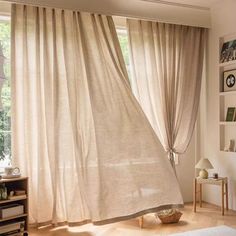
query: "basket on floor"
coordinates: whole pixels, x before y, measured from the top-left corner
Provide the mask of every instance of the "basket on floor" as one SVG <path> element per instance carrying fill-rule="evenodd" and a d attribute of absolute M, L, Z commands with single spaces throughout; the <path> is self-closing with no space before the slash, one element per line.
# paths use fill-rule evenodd
<path fill-rule="evenodd" d="M 157 213 L 156 212 L 156 216 L 160 219 L 163 224 L 178 223 L 182 215 L 182 213 L 180 211 L 171 209 L 172 210 L 167 210 L 161 211 Z"/>

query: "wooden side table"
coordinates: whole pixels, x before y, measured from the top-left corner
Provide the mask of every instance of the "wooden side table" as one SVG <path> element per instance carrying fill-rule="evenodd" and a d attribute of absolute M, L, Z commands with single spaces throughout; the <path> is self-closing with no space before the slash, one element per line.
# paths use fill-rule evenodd
<path fill-rule="evenodd" d="M 225 204 L 223 203 L 226 203 L 226 210 L 228 210 L 228 181 L 227 177 L 221 177 L 217 179 L 210 178 L 206 179 L 203 179 L 198 177 L 194 179 L 194 197 L 193 195 L 194 201 L 194 212 L 196 212 L 197 193 L 199 193 L 199 199 L 200 207 L 202 207 L 202 184 L 209 184 L 221 186 L 222 203 L 221 206 L 222 215 L 224 215 Z M 199 192 L 197 191 L 197 187 L 199 184 Z"/>

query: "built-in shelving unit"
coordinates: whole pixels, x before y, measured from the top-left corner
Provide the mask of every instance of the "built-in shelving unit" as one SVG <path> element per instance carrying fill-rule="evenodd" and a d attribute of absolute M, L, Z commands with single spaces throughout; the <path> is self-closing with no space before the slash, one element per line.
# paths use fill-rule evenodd
<path fill-rule="evenodd" d="M 28 235 L 28 178 L 26 177 L 22 177 L 18 178 L 6 179 L 1 179 L 0 181 L 0 185 L 4 185 L 6 187 L 8 195 L 8 199 L 4 200 L 0 200 L 0 208 L 2 207 L 6 208 L 11 205 L 13 204 L 17 204 L 23 206 L 23 210 L 24 209 L 22 214 L 15 215 L 7 217 L 2 217 L 2 219 L 0 215 L 0 229 L 6 225 L 9 225 L 13 223 L 24 222 L 23 226 L 20 231 L 19 235 L 25 236 Z M 10 194 L 10 192 L 13 192 L 17 190 L 23 191 L 26 193 L 21 196 L 16 196 L 15 199 L 11 199 Z"/>
<path fill-rule="evenodd" d="M 236 69 L 236 60 L 232 60 L 232 61 L 225 62 L 223 63 L 219 63 L 218 67 L 219 73 L 219 126 L 220 148 L 220 152 L 223 153 L 228 153 L 228 155 L 232 156 L 236 156 L 236 152 L 229 151 L 225 151 L 225 147 L 227 147 L 231 139 L 235 141 L 235 147 L 236 145 L 236 121 L 228 122 L 226 120 L 227 111 L 228 107 L 236 107 L 236 91 L 224 91 L 224 72 Z M 226 42 L 236 39 L 236 32 L 235 34 L 224 36 L 219 38 L 219 56 L 220 56 L 222 45 Z"/>
<path fill-rule="evenodd" d="M 220 92 L 220 96 L 225 96 L 232 95 L 236 95 L 236 91 L 229 91 L 227 92 Z"/>

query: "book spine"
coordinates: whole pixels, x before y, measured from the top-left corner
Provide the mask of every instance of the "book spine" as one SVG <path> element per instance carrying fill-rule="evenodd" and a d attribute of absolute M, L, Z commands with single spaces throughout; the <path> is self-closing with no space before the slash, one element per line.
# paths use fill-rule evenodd
<path fill-rule="evenodd" d="M 13 230 L 15 231 L 6 232 L 8 233 L 1 234 L 1 236 L 7 236 L 20 235 L 21 234 L 19 230 Z"/>

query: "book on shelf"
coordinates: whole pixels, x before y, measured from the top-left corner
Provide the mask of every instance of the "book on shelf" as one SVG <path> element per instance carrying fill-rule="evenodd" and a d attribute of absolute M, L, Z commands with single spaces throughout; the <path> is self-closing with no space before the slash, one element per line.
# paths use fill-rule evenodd
<path fill-rule="evenodd" d="M 0 235 L 1 235 L 15 231 L 21 232 L 24 231 L 25 223 L 25 221 L 13 221 L 15 222 L 8 223 L 4 223 L 0 225 Z"/>
<path fill-rule="evenodd" d="M 8 200 L 19 200 L 26 199 L 26 194 L 22 195 L 16 195 L 10 196 L 9 195 Z"/>
<path fill-rule="evenodd" d="M 15 197 L 16 196 L 26 195 L 26 191 L 24 190 L 15 190 L 14 193 Z"/>
<path fill-rule="evenodd" d="M 228 122 L 236 121 L 235 120 L 236 112 L 236 108 L 234 107 L 228 107 L 227 111 L 226 120 Z"/>
<path fill-rule="evenodd" d="M 10 217 L 12 217 L 23 214 L 24 212 L 24 206 L 21 204 L 7 204 L 9 205 L 1 206 L 0 209 L 0 218 L 2 219 Z"/>
<path fill-rule="evenodd" d="M 18 230 L 13 230 L 15 231 L 11 231 L 7 233 L 1 234 L 1 236 L 20 236 L 21 234 L 22 233 Z"/>

